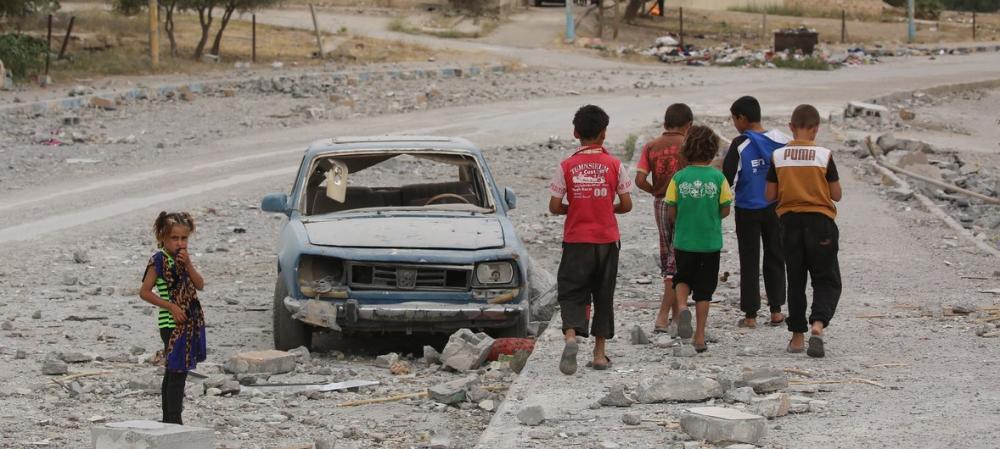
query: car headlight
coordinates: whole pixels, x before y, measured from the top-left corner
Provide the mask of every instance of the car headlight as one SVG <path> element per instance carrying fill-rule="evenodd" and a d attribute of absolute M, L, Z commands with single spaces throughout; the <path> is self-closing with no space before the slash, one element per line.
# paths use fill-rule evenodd
<path fill-rule="evenodd" d="M 487 285 L 510 284 L 514 278 L 514 267 L 512 263 L 508 262 L 490 262 L 479 264 L 476 269 L 476 281 L 480 284 Z"/>

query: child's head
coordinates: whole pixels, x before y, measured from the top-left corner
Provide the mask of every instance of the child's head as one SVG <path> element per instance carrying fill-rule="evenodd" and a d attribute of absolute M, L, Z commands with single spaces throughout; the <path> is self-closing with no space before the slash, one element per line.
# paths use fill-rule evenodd
<path fill-rule="evenodd" d="M 718 151 L 720 143 L 719 137 L 708 126 L 694 125 L 688 131 L 681 152 L 686 161 L 691 164 L 701 165 L 709 163 L 714 159 Z"/>
<path fill-rule="evenodd" d="M 157 246 L 170 254 L 176 254 L 179 250 L 187 248 L 189 234 L 195 231 L 195 222 L 189 213 L 185 212 L 176 212 L 168 213 L 164 211 L 159 214 L 153 226 L 153 230 L 157 240 Z"/>
<path fill-rule="evenodd" d="M 573 120 L 574 130 L 574 136 L 584 144 L 602 144 L 605 139 L 607 127 L 609 123 L 609 116 L 600 107 L 593 105 L 585 105 L 576 112 Z"/>
<path fill-rule="evenodd" d="M 803 104 L 796 107 L 793 112 L 789 126 L 795 140 L 805 140 L 812 141 L 816 138 L 821 120 L 818 110 L 814 106 L 807 104 Z"/>
<path fill-rule="evenodd" d="M 732 122 L 737 131 L 741 133 L 750 128 L 752 124 L 761 122 L 761 108 L 757 99 L 751 96 L 743 96 L 735 101 L 730 108 Z"/>
<path fill-rule="evenodd" d="M 689 106 L 683 103 L 676 103 L 670 105 L 666 110 L 664 117 L 664 128 L 670 130 L 678 130 L 682 132 L 686 131 L 693 124 L 693 113 Z"/>

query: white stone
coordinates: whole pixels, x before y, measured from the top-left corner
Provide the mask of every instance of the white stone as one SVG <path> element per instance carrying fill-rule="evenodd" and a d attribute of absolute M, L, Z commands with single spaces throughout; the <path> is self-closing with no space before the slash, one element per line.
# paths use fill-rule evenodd
<path fill-rule="evenodd" d="M 248 373 L 261 373 L 280 374 L 290 372 L 294 370 L 298 356 L 294 354 L 287 352 L 275 350 L 265 350 L 263 351 L 255 351 L 240 353 L 233 356 L 227 362 L 225 368 L 228 372 L 237 374 Z"/>
<path fill-rule="evenodd" d="M 662 378 L 644 379 L 636 390 L 636 399 L 641 403 L 645 404 L 663 402 L 697 402 L 723 396 L 723 389 L 717 381 L 707 378 L 688 378 L 674 375 Z"/>
<path fill-rule="evenodd" d="M 741 387 L 729 390 L 725 392 L 724 400 L 729 403 L 738 402 L 748 404 L 757 396 L 752 387 Z"/>
<path fill-rule="evenodd" d="M 91 428 L 91 440 L 93 449 L 214 449 L 214 433 L 212 429 L 163 423 L 152 421 L 128 421 L 124 422 L 111 423 Z"/>
<path fill-rule="evenodd" d="M 486 359 L 495 340 L 484 333 L 474 333 L 468 329 L 460 329 L 450 336 L 447 344 L 441 356 L 442 361 L 444 365 L 458 371 L 464 371 L 478 368 Z"/>
<path fill-rule="evenodd" d="M 526 407 L 517 413 L 517 419 L 522 424 L 530 426 L 536 426 L 542 424 L 546 419 L 546 414 L 544 408 L 539 405 Z"/>
<path fill-rule="evenodd" d="M 763 416 L 755 415 L 731 408 L 711 407 L 697 407 L 689 410 L 681 417 L 681 427 L 686 433 L 694 438 L 715 442 L 729 441 L 743 443 L 755 444 L 766 435 L 766 420 Z"/>
<path fill-rule="evenodd" d="M 788 414 L 791 406 L 790 395 L 783 393 L 775 393 L 773 394 L 759 398 L 753 398 L 750 403 L 750 410 L 757 414 L 768 418 L 772 418 L 784 416 Z"/>

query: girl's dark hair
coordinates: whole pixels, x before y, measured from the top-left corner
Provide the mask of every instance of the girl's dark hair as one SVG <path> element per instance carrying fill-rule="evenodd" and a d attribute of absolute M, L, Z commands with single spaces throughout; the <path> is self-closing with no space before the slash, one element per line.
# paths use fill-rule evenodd
<path fill-rule="evenodd" d="M 720 139 L 708 126 L 696 125 L 691 127 L 687 134 L 681 151 L 682 155 L 688 162 L 693 163 L 709 162 L 714 159 L 718 151 L 720 144 Z"/>
<path fill-rule="evenodd" d="M 195 223 L 191 215 L 187 212 L 169 212 L 161 211 L 155 221 L 153 227 L 154 234 L 158 242 L 162 243 L 167 236 L 174 225 L 181 225 L 187 227 L 191 232 L 195 232 Z"/>

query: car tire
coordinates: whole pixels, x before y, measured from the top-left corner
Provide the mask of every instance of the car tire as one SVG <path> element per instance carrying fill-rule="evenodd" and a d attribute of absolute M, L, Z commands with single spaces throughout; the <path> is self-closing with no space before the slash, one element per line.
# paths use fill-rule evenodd
<path fill-rule="evenodd" d="M 534 0 L 534 6 L 536 7 L 540 7 L 543 5 L 543 1 L 541 0 Z"/>
<path fill-rule="evenodd" d="M 312 329 L 307 325 L 293 318 L 291 312 L 288 311 L 284 304 L 284 299 L 288 294 L 288 290 L 283 281 L 279 278 L 276 282 L 274 294 L 273 307 L 273 336 L 275 349 L 284 351 L 303 346 L 311 349 Z"/>
<path fill-rule="evenodd" d="M 498 329 L 492 333 L 495 338 L 525 338 L 529 336 L 528 327 L 530 320 L 530 310 L 526 308 L 522 311 L 515 324 L 512 326 L 505 328 Z"/>

